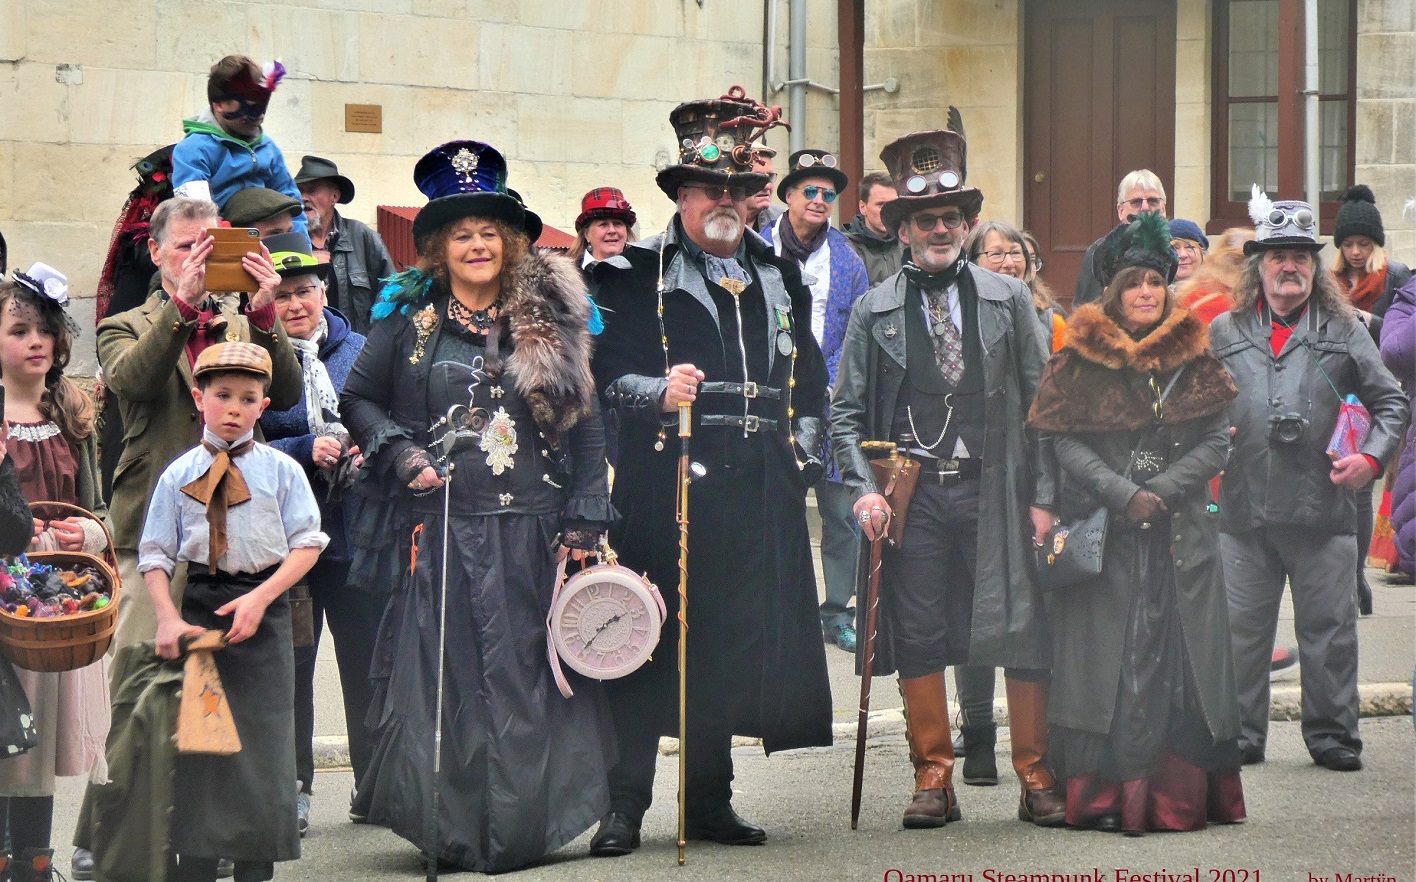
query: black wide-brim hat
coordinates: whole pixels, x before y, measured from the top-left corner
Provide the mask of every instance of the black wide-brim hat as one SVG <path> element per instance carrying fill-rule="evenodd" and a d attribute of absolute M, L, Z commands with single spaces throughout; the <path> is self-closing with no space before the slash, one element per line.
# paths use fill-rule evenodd
<path fill-rule="evenodd" d="M 339 174 L 337 166 L 333 161 L 312 155 L 304 155 L 300 168 L 294 179 L 294 183 L 298 186 L 320 180 L 330 180 L 336 183 L 340 190 L 339 204 L 347 204 L 353 200 L 355 192 L 354 183 L 347 177 Z"/>
<path fill-rule="evenodd" d="M 261 241 L 270 253 L 276 272 L 283 278 L 289 278 L 312 274 L 327 282 L 333 271 L 333 265 L 329 263 L 320 263 L 314 255 L 312 247 L 306 235 L 296 232 L 270 235 Z"/>
<path fill-rule="evenodd" d="M 543 226 L 539 216 L 527 210 L 519 198 L 506 188 L 506 164 L 501 154 L 489 145 L 474 141 L 453 141 L 439 146 L 424 156 L 414 168 L 415 185 L 431 200 L 419 212 L 412 225 L 415 244 L 421 254 L 423 244 L 431 235 L 449 224 L 468 217 L 477 217 L 501 220 L 525 232 L 533 244 L 540 236 Z"/>
<path fill-rule="evenodd" d="M 808 178 L 825 178 L 831 181 L 838 194 L 842 193 L 849 184 L 849 178 L 837 165 L 837 156 L 826 151 L 815 149 L 804 149 L 791 154 L 789 161 L 789 172 L 778 182 L 776 193 L 779 200 L 786 202 L 786 194 L 798 181 Z M 806 158 L 806 165 L 801 164 Z"/>

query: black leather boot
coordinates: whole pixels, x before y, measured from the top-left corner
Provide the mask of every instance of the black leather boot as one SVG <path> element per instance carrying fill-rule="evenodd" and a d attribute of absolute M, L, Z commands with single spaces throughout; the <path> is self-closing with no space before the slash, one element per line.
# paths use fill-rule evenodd
<path fill-rule="evenodd" d="M 991 721 L 986 723 L 963 725 L 961 729 L 964 749 L 964 758 L 962 766 L 962 776 L 965 784 L 980 786 L 993 786 L 999 783 L 995 752 L 997 725 Z"/>

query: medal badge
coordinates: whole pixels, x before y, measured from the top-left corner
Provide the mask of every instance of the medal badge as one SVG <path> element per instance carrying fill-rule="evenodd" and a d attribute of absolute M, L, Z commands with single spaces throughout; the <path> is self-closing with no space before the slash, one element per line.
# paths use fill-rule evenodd
<path fill-rule="evenodd" d="M 789 356 L 793 353 L 795 346 L 791 334 L 792 329 L 790 309 L 780 306 L 774 306 L 774 311 L 777 329 L 776 340 L 776 346 L 780 354 L 784 356 Z"/>
<path fill-rule="evenodd" d="M 507 468 L 514 467 L 513 455 L 518 451 L 517 439 L 514 422 L 504 408 L 497 408 L 484 432 L 479 445 L 480 449 L 487 454 L 486 462 L 494 475 L 502 475 Z"/>

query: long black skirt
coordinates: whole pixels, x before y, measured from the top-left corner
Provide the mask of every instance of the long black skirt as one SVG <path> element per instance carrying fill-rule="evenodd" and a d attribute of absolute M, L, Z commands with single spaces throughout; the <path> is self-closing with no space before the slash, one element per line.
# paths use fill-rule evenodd
<path fill-rule="evenodd" d="M 529 865 L 580 835 L 608 810 L 607 770 L 614 760 L 613 735 L 600 685 L 567 671 L 575 694 L 568 700 L 557 691 L 547 658 L 545 622 L 553 594 L 555 570 L 553 544 L 560 520 L 555 514 L 452 517 L 447 582 L 446 651 L 436 844 L 430 848 L 434 737 L 442 551 L 440 518 L 426 519 L 414 573 L 389 603 L 379 634 L 372 673 L 376 691 L 370 717 L 377 745 L 355 799 L 355 809 L 443 861 L 481 872 L 497 873 Z"/>

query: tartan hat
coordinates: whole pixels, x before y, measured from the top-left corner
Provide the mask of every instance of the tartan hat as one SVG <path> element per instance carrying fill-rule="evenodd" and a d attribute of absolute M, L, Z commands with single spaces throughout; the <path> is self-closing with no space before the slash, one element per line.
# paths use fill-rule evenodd
<path fill-rule="evenodd" d="M 271 379 L 273 371 L 272 359 L 266 349 L 256 344 L 245 342 L 222 342 L 207 347 L 199 355 L 193 368 L 194 379 L 213 372 L 241 372 L 258 376 L 268 383 Z"/>
<path fill-rule="evenodd" d="M 617 219 L 623 221 L 627 227 L 632 227 L 637 221 L 637 216 L 621 190 L 611 187 L 594 188 L 582 197 L 582 210 L 573 224 L 578 233 L 593 220 L 602 218 Z"/>
<path fill-rule="evenodd" d="M 283 214 L 289 214 L 292 218 L 300 215 L 303 211 L 302 203 L 278 191 L 263 187 L 247 187 L 238 191 L 227 199 L 221 210 L 222 217 L 235 227 L 250 227 L 255 223 L 271 219 Z"/>
<path fill-rule="evenodd" d="M 656 175 L 656 183 L 670 199 L 677 200 L 679 187 L 690 182 L 742 187 L 749 193 L 761 190 L 768 182 L 768 175 L 753 171 L 754 141 L 772 127 L 785 124 L 780 120 L 780 107 L 768 108 L 760 102 L 747 98 L 743 87 L 735 85 L 721 98 L 691 101 L 680 105 L 671 112 L 670 119 L 678 145 L 678 163 L 665 168 Z"/>
<path fill-rule="evenodd" d="M 413 231 L 415 243 L 422 243 L 433 233 L 449 224 L 467 217 L 483 217 L 502 220 L 524 231 L 533 244 L 540 236 L 543 224 L 538 216 L 526 210 L 520 199 L 509 192 L 506 185 L 507 167 L 503 154 L 486 143 L 469 140 L 458 140 L 439 145 L 420 159 L 414 170 L 415 185 L 430 199 L 414 220 Z"/>

